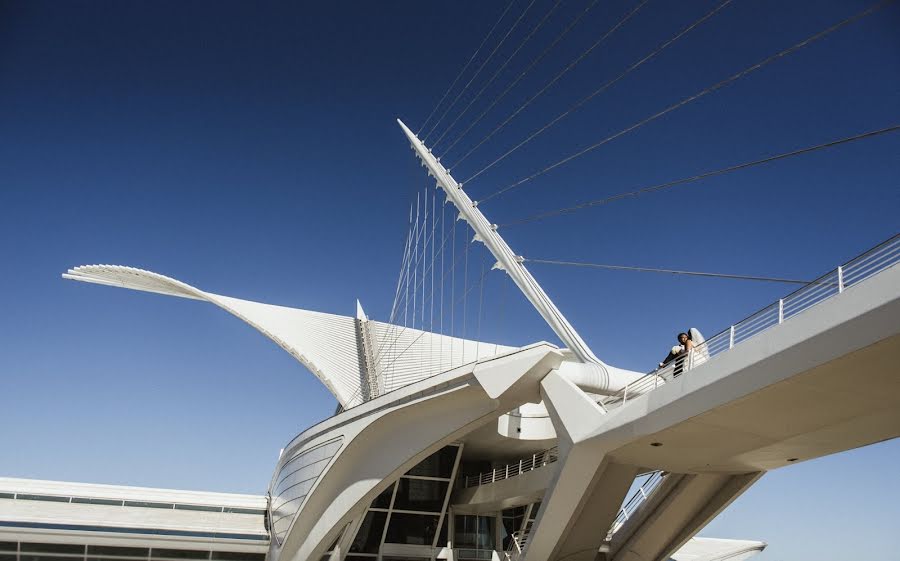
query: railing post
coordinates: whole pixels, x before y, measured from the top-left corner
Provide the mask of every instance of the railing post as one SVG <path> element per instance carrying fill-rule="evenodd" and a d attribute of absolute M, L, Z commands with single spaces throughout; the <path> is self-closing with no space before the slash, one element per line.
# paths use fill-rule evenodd
<path fill-rule="evenodd" d="M 733 348 L 734 344 L 735 333 L 735 329 L 734 325 L 730 325 L 729 336 L 729 349 Z"/>
<path fill-rule="evenodd" d="M 779 299 L 778 304 L 778 322 L 779 324 L 783 323 L 784 318 L 783 315 L 784 308 L 783 299 Z"/>
<path fill-rule="evenodd" d="M 843 272 L 843 268 L 842 266 L 838 266 L 837 270 L 838 282 L 838 293 L 842 293 L 844 289 Z"/>
<path fill-rule="evenodd" d="M 509 464 L 507 464 L 506 467 L 506 473 L 505 478 L 508 479 L 509 477 Z"/>

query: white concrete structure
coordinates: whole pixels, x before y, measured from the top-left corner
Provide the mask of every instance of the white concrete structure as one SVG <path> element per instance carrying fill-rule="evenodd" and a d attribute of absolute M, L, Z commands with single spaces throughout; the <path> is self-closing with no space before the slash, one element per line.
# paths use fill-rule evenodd
<path fill-rule="evenodd" d="M 292 309 L 211 294 L 162 275 L 126 267 L 99 265 L 70 269 L 65 278 L 208 301 L 247 322 L 295 357 L 325 384 L 342 406 L 337 415 L 302 432 L 286 446 L 270 482 L 268 499 L 269 561 L 473 559 L 608 561 L 744 559 L 765 547 L 761 542 L 690 540 L 719 512 L 770 469 L 900 436 L 900 386 L 895 367 L 900 357 L 900 236 L 891 240 L 697 346 L 688 359 L 645 376 L 605 364 L 589 348 L 458 183 L 409 129 L 400 123 L 417 156 L 472 230 L 568 349 L 541 342 L 508 348 L 370 320 L 358 305 L 356 318 Z"/>
<path fill-rule="evenodd" d="M 7 561 L 153 561 L 166 559 L 228 561 L 264 561 L 270 540 L 265 525 L 266 497 L 255 496 L 5 478 L 0 478 L 0 559 Z"/>

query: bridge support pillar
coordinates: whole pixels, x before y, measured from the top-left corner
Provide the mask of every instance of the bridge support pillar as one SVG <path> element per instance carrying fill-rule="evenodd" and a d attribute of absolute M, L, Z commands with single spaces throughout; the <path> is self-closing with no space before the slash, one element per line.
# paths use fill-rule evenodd
<path fill-rule="evenodd" d="M 764 472 L 753 472 L 742 474 L 712 473 L 688 474 L 670 474 L 646 503 L 613 536 L 608 557 L 612 561 L 662 561 L 667 559 L 701 529 L 762 476 Z"/>
<path fill-rule="evenodd" d="M 608 529 L 638 470 L 634 467 L 613 462 L 598 442 L 588 437 L 606 416 L 602 409 L 570 381 L 554 370 L 541 382 L 541 393 L 557 432 L 559 444 L 559 458 L 557 472 L 544 497 L 540 513 L 528 538 L 525 550 L 525 561 L 565 559 L 569 561 L 594 561 Z"/>

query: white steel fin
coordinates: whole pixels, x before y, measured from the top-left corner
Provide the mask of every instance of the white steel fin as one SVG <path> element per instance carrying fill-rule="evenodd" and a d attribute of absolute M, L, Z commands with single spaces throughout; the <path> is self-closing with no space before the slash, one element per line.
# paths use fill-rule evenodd
<path fill-rule="evenodd" d="M 606 365 L 596 356 L 522 263 L 506 242 L 496 231 L 455 179 L 450 174 L 433 156 L 421 141 L 399 118 L 398 123 L 428 169 L 430 175 L 434 177 L 460 212 L 460 217 L 466 220 L 487 248 L 504 268 L 514 282 L 564 344 L 568 347 L 579 361 L 598 364 L 605 369 Z"/>

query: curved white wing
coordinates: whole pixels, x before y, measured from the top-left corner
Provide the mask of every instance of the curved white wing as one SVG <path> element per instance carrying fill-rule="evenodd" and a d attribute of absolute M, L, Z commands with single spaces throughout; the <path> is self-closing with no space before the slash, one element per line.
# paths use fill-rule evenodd
<path fill-rule="evenodd" d="M 68 279 L 206 301 L 218 306 L 249 324 L 293 356 L 314 374 L 332 392 L 344 408 L 361 401 L 360 382 L 361 376 L 357 343 L 356 326 L 352 317 L 335 315 L 249 301 L 208 293 L 175 279 L 137 268 L 108 265 L 90 265 L 70 269 L 63 277 Z"/>
<path fill-rule="evenodd" d="M 511 351 L 516 348 L 442 335 L 375 321 L 369 321 L 359 307 L 357 318 L 260 303 L 209 293 L 175 279 L 149 271 L 130 267 L 109 265 L 89 265 L 71 269 L 62 276 L 69 279 L 205 301 L 216 305 L 249 324 L 293 356 L 315 375 L 331 392 L 345 409 L 371 398 L 468 362 Z M 372 377 L 367 375 L 367 369 L 373 371 L 376 387 L 372 388 Z"/>

